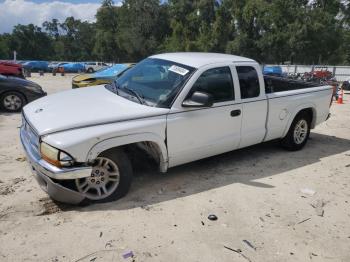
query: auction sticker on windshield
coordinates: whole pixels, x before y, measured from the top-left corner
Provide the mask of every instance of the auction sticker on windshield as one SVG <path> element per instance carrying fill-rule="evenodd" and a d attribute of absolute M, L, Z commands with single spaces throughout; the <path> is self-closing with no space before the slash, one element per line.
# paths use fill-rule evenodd
<path fill-rule="evenodd" d="M 186 69 L 175 65 L 173 65 L 167 70 L 174 72 L 183 76 L 187 74 L 190 71 Z"/>

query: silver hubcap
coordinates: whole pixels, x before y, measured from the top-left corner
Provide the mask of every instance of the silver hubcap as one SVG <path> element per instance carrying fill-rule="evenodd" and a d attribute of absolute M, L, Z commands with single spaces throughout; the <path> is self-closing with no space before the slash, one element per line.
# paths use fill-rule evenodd
<path fill-rule="evenodd" d="M 6 96 L 5 96 L 3 104 L 4 104 L 5 109 L 10 110 L 17 110 L 21 108 L 22 104 L 22 100 L 16 95 L 8 95 Z"/>
<path fill-rule="evenodd" d="M 100 200 L 105 198 L 111 195 L 115 191 L 119 184 L 120 178 L 119 170 L 117 165 L 111 160 L 107 158 L 103 157 L 98 157 L 94 166 L 91 173 L 91 177 L 76 179 L 75 181 L 77 188 L 79 192 L 84 194 L 86 198 L 94 200 Z"/>
<path fill-rule="evenodd" d="M 295 127 L 294 132 L 294 140 L 296 144 L 300 144 L 304 142 L 306 138 L 308 130 L 308 124 L 306 120 L 302 119 L 300 120 L 299 120 Z"/>

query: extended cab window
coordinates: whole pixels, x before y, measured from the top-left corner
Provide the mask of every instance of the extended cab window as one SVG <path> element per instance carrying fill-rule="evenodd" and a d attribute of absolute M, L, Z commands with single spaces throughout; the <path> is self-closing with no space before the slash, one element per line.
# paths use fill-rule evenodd
<path fill-rule="evenodd" d="M 260 94 L 260 88 L 258 75 L 254 67 L 248 66 L 238 66 L 236 67 L 237 71 L 240 85 L 241 97 L 242 99 L 258 97 Z"/>
<path fill-rule="evenodd" d="M 202 73 L 193 86 L 191 92 L 191 94 L 196 91 L 200 91 L 208 93 L 212 95 L 215 102 L 220 102 L 234 100 L 234 91 L 232 77 L 231 72 L 229 67 L 220 67 L 216 68 L 210 69 Z"/>

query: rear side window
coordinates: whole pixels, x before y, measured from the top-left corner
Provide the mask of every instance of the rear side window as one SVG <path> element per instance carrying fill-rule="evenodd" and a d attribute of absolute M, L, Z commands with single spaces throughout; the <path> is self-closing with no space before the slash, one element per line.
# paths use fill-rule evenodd
<path fill-rule="evenodd" d="M 258 97 L 260 94 L 260 88 L 258 75 L 254 67 L 248 66 L 238 66 L 236 67 L 237 71 L 240 85 L 241 97 L 242 99 Z"/>
<path fill-rule="evenodd" d="M 234 100 L 234 91 L 232 77 L 231 72 L 229 67 L 220 67 L 216 68 L 210 69 L 202 73 L 202 74 L 197 80 L 193 86 L 191 94 L 196 91 L 200 91 L 208 93 L 212 95 L 215 102 L 222 102 L 227 101 Z"/>

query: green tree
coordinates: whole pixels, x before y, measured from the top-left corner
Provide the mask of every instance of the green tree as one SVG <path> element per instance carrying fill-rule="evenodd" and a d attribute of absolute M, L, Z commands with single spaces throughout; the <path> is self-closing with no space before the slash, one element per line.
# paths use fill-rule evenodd
<path fill-rule="evenodd" d="M 10 52 L 15 50 L 10 50 L 10 46 L 9 42 L 10 38 L 10 34 L 2 34 L 4 35 L 0 35 L 0 59 L 10 59 L 11 55 Z"/>
<path fill-rule="evenodd" d="M 16 50 L 18 55 L 17 54 L 18 59 L 49 59 L 53 55 L 53 51 L 50 37 L 44 32 L 42 32 L 41 28 L 32 24 L 27 25 L 16 25 L 12 33 L 10 42 L 9 46 Z"/>
<path fill-rule="evenodd" d="M 155 53 L 169 31 L 166 5 L 160 5 L 159 0 L 151 0 L 147 1 L 139 0 L 125 0 L 123 5 L 120 9 L 118 37 L 119 45 L 126 54 L 129 59 L 136 61 L 149 55 Z"/>
<path fill-rule="evenodd" d="M 103 0 L 101 6 L 98 10 L 96 16 L 96 41 L 94 47 L 94 52 L 100 60 L 109 61 L 115 62 L 120 60 L 121 52 L 118 43 L 118 19 L 119 7 L 115 6 L 112 0 Z"/>

